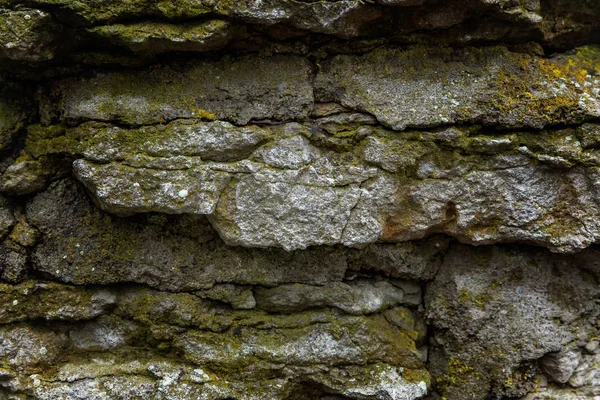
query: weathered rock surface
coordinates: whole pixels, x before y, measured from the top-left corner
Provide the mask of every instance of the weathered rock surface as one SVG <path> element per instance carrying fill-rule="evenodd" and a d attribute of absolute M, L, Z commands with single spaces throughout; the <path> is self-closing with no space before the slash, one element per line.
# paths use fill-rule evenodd
<path fill-rule="evenodd" d="M 125 25 L 120 24 L 96 27 L 89 31 L 117 45 L 125 47 L 135 52 L 156 53 L 171 51 L 196 51 L 200 52 L 220 49 L 227 45 L 231 38 L 233 30 L 228 22 L 221 20 L 211 20 L 211 21 L 181 25 L 158 23 L 137 23 Z"/>
<path fill-rule="evenodd" d="M 316 98 L 321 101 L 336 101 L 347 107 L 371 113 L 382 123 L 396 130 L 402 130 L 408 127 L 427 127 L 460 123 L 472 123 L 513 128 L 518 127 L 542 128 L 548 125 L 578 123 L 590 118 L 600 118 L 600 51 L 597 47 L 580 48 L 574 54 L 557 56 L 549 59 L 509 52 L 504 48 L 474 48 L 458 49 L 418 47 L 410 50 L 379 49 L 362 56 L 338 56 L 324 64 L 316 80 Z"/>
<path fill-rule="evenodd" d="M 421 301 L 420 287 L 409 282 L 393 282 L 383 281 L 375 283 L 364 281 L 358 281 L 349 283 L 333 283 L 320 287 L 299 284 L 291 285 L 282 285 L 275 288 L 257 290 L 257 308 L 273 312 L 290 313 L 318 307 L 334 307 L 352 315 L 375 313 L 402 304 L 419 305 Z"/>
<path fill-rule="evenodd" d="M 500 247 L 473 249 L 461 245 L 451 249 L 433 282 L 428 287 L 425 301 L 428 318 L 435 330 L 432 344 L 441 350 L 430 352 L 430 369 L 443 396 L 449 399 L 481 399 L 493 394 L 500 396 L 522 396 L 534 388 L 537 374 L 534 360 L 548 360 L 564 348 L 593 336 L 597 329 L 596 319 L 599 314 L 598 303 L 594 300 L 598 295 L 598 287 L 590 277 L 598 274 L 597 250 L 587 250 L 575 256 L 558 256 L 537 250 L 520 252 Z M 550 366 L 548 361 L 541 361 L 542 369 L 559 381 L 569 380 L 575 366 L 563 360 Z"/>
<path fill-rule="evenodd" d="M 37 62 L 50 60 L 54 58 L 55 46 L 55 42 L 60 32 L 60 26 L 53 21 L 50 14 L 41 10 L 33 9 L 18 10 L 12 11 L 0 9 L 0 60 L 25 61 Z"/>
<path fill-rule="evenodd" d="M 252 120 L 272 119 L 277 120 L 304 119 L 310 111 L 313 101 L 313 90 L 310 84 L 310 66 L 305 59 L 279 56 L 263 58 L 251 56 L 236 60 L 227 60 L 179 65 L 136 72 L 120 73 L 99 73 L 90 78 L 68 78 L 53 83 L 42 106 L 42 110 L 54 110 L 57 99 L 63 107 L 57 110 L 60 121 L 79 122 L 86 120 L 113 121 L 131 125 L 155 124 L 181 118 L 225 119 L 243 126 Z"/>
<path fill-rule="evenodd" d="M 235 282 L 241 284 L 261 284 L 269 286 L 284 283 L 297 282 L 319 284 L 342 278 L 347 266 L 341 250 L 320 248 L 305 252 L 289 253 L 279 250 L 257 250 L 238 248 L 230 248 L 214 240 L 215 234 L 204 219 L 169 218 L 158 215 L 131 221 L 108 217 L 92 206 L 83 191 L 72 182 L 59 182 L 33 200 L 27 207 L 28 220 L 43 233 L 45 239 L 33 251 L 33 264 L 36 269 L 64 281 L 79 284 L 106 284 L 122 282 L 137 282 L 167 290 L 191 290 L 211 287 L 215 282 Z M 327 269 L 320 268 L 323 264 L 328 265 Z"/>
<path fill-rule="evenodd" d="M 179 122 L 134 130 L 99 124 L 85 124 L 51 139 L 38 139 L 25 148 L 35 158 L 68 148 L 84 157 L 73 164 L 76 176 L 84 183 L 104 210 L 120 215 L 153 212 L 176 214 L 208 215 L 213 226 L 227 243 L 249 247 L 282 247 L 288 250 L 304 249 L 312 245 L 364 246 L 378 241 L 395 242 L 418 239 L 435 232 L 450 234 L 466 243 L 483 244 L 511 241 L 530 242 L 546 246 L 557 252 L 572 252 L 597 242 L 600 234 L 597 217 L 600 211 L 595 195 L 598 179 L 597 124 L 585 124 L 578 128 L 500 134 L 485 130 L 441 129 L 397 134 L 377 127 L 363 126 L 346 138 L 339 133 L 330 140 L 311 125 L 290 124 L 239 128 L 225 122 Z M 5 181 L 17 165 L 5 172 Z M 42 175 L 37 181 L 46 182 Z"/>
<path fill-rule="evenodd" d="M 563 384 L 569 380 L 580 363 L 581 359 L 581 354 L 579 350 L 575 349 L 569 349 L 569 350 L 552 353 L 546 355 L 539 361 L 544 372 L 555 382 Z"/>
<path fill-rule="evenodd" d="M 418 264 L 426 271 L 436 270 L 441 263 L 440 256 L 446 245 L 444 240 L 435 240 L 416 246 L 410 243 L 400 246 L 374 245 L 363 251 L 349 252 L 339 248 L 317 248 L 289 253 L 278 249 L 259 250 L 228 247 L 215 239 L 215 233 L 204 218 L 176 217 L 153 215 L 124 219 L 103 214 L 93 206 L 81 188 L 73 182 L 63 181 L 55 184 L 46 192 L 37 196 L 27 207 L 27 219 L 41 232 L 43 239 L 32 252 L 34 268 L 59 280 L 76 284 L 107 284 L 123 282 L 135 282 L 167 290 L 191 290 L 209 288 L 216 283 L 251 284 L 269 286 L 288 283 L 299 283 L 318 285 L 339 281 L 343 278 L 350 261 L 356 270 L 373 258 L 372 254 L 399 254 L 403 257 L 410 257 L 408 262 Z M 406 272 L 400 268 L 402 261 L 389 261 L 381 268 L 370 266 L 375 271 L 385 271 L 395 265 L 399 266 L 392 274 L 399 278 L 420 279 L 429 277 L 430 273 Z"/>
<path fill-rule="evenodd" d="M 193 400 L 460 400 L 505 399 L 584 400 L 600 398 L 600 199 L 600 2 L 593 0 L 245 0 L 27 0 L 0 0 L 0 400 Z"/>
<path fill-rule="evenodd" d="M 54 322 L 49 327 L 30 330 L 23 324 L 13 324 L 0 328 L 2 355 L 7 361 L 3 366 L 2 388 L 33 393 L 36 398 L 49 399 L 53 396 L 68 398 L 128 398 L 128 394 L 114 392 L 116 387 L 145 398 L 197 398 L 216 399 L 224 397 L 286 399 L 292 393 L 311 392 L 302 385 L 318 385 L 330 393 L 361 399 L 371 396 L 416 399 L 425 394 L 429 378 L 409 333 L 389 324 L 382 316 L 360 317 L 313 311 L 292 316 L 270 315 L 256 311 L 235 311 L 188 293 L 171 294 L 133 287 L 92 290 L 63 285 L 28 282 L 17 287 L 0 287 L 7 304 L 0 319 L 4 323 L 42 319 L 50 321 L 63 320 L 72 322 Z M 93 360 L 73 362 L 72 357 L 77 354 L 95 355 Z M 58 369 L 43 369 L 52 362 L 61 364 Z M 182 357 L 171 357 L 169 350 L 176 350 Z M 37 303 L 43 307 L 36 311 L 31 305 Z M 276 336 L 267 327 L 278 330 Z M 351 385 L 343 384 L 349 378 Z"/>

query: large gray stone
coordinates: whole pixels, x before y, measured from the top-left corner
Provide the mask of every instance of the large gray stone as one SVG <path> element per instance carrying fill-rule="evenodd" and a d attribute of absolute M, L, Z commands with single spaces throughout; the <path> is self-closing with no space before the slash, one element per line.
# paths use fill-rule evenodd
<path fill-rule="evenodd" d="M 587 250 L 573 256 L 557 256 L 542 250 L 523 248 L 519 250 L 506 247 L 488 247 L 476 248 L 460 245 L 451 247 L 437 276 L 427 289 L 425 300 L 428 319 L 433 329 L 433 347 L 430 351 L 430 371 L 438 383 L 437 390 L 448 399 L 480 399 L 494 393 L 519 397 L 534 389 L 537 373 L 528 366 L 530 362 L 567 347 L 572 343 L 587 342 L 594 333 L 596 317 L 599 311 L 597 302 L 593 300 L 599 294 L 599 288 L 589 277 L 599 272 L 598 255 L 596 250 Z M 560 369 L 571 369 L 561 364 Z"/>
<path fill-rule="evenodd" d="M 85 156 L 74 163 L 75 174 L 86 186 L 104 210 L 121 215 L 148 212 L 206 215 L 226 243 L 248 247 L 282 247 L 288 250 L 303 249 L 313 245 L 342 245 L 360 247 L 377 242 L 399 242 L 422 238 L 433 233 L 447 233 L 466 243 L 489 244 L 507 241 L 525 241 L 545 246 L 556 252 L 573 252 L 597 242 L 600 234 L 597 218 L 599 207 L 595 194 L 598 190 L 600 158 L 593 143 L 595 125 L 588 124 L 583 128 L 514 133 L 492 136 L 480 131 L 470 135 L 456 128 L 426 132 L 408 132 L 401 136 L 379 128 L 371 128 L 356 140 L 358 149 L 343 143 L 330 148 L 306 126 L 295 123 L 280 126 L 238 128 L 228 123 L 179 122 L 156 127 L 129 129 L 90 124 L 68 131 L 67 136 L 80 138 L 75 150 Z"/>
<path fill-rule="evenodd" d="M 58 98 L 60 106 L 57 111 L 61 120 L 70 122 L 87 120 L 106 121 L 116 121 L 131 125 L 144 125 L 184 118 L 223 119 L 242 125 L 250 121 L 267 119 L 284 120 L 304 119 L 312 109 L 313 102 L 312 87 L 310 83 L 310 66 L 307 60 L 292 56 L 257 57 L 249 56 L 234 60 L 209 61 L 167 66 L 160 66 L 140 72 L 97 73 L 90 78 L 69 78 L 53 83 L 42 105 L 42 109 L 52 109 Z"/>
<path fill-rule="evenodd" d="M 492 126 L 541 128 L 553 124 L 572 124 L 600 116 L 600 80 L 593 71 L 599 70 L 598 47 L 579 48 L 575 54 L 560 55 L 548 60 L 519 53 L 512 53 L 501 47 L 455 49 L 443 48 L 417 47 L 406 50 L 382 48 L 362 56 L 340 55 L 323 64 L 316 81 L 316 101 L 337 101 L 350 108 L 371 113 L 383 124 L 395 130 L 403 130 L 408 127 L 428 127 L 459 123 L 481 123 Z"/>

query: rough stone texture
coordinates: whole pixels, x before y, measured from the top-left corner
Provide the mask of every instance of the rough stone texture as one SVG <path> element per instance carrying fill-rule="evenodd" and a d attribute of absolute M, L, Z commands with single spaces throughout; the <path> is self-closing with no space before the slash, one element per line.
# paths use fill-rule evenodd
<path fill-rule="evenodd" d="M 54 59 L 55 41 L 60 32 L 60 26 L 54 23 L 50 14 L 41 10 L 32 9 L 10 11 L 0 9 L 0 60 L 26 61 L 39 62 Z"/>
<path fill-rule="evenodd" d="M 510 52 L 501 47 L 455 49 L 417 47 L 409 50 L 379 49 L 363 56 L 337 56 L 324 65 L 316 80 L 316 96 L 318 101 L 336 101 L 347 107 L 371 113 L 383 124 L 399 131 L 409 127 L 427 127 L 460 123 L 480 123 L 493 126 L 542 128 L 552 124 L 571 124 L 581 122 L 591 117 L 600 117 L 600 81 L 597 75 L 600 68 L 598 48 L 580 48 L 574 55 L 562 55 L 548 59 Z"/>
<path fill-rule="evenodd" d="M 310 111 L 313 100 L 312 87 L 309 83 L 310 66 L 306 60 L 294 57 L 272 57 L 262 58 L 251 56 L 236 60 L 227 60 L 160 67 L 138 72 L 99 73 L 90 78 L 70 78 L 53 83 L 42 106 L 43 110 L 52 110 L 58 98 L 62 107 L 58 111 L 60 121 L 79 122 L 87 119 L 101 121 L 115 121 L 132 125 L 154 124 L 181 118 L 223 119 L 242 125 L 252 120 L 274 119 L 279 120 L 303 119 Z"/>
<path fill-rule="evenodd" d="M 0 0 L 0 400 L 193 400 L 586 400 L 600 398 L 600 199 L 600 2 L 595 0 L 79 0 Z"/>
<path fill-rule="evenodd" d="M 405 132 L 402 137 L 382 128 L 364 127 L 349 135 L 355 146 L 323 138 L 315 126 L 294 123 L 273 127 L 237 127 L 225 122 L 180 122 L 134 130 L 99 124 L 85 124 L 49 140 L 39 139 L 31 144 L 31 157 L 43 157 L 65 147 L 84 155 L 73 164 L 75 174 L 93 194 L 102 209 L 120 215 L 148 212 L 206 215 L 226 243 L 248 247 L 282 247 L 287 250 L 304 249 L 311 245 L 336 244 L 361 247 L 378 241 L 395 242 L 418 239 L 434 232 L 449 234 L 466 243 L 483 244 L 511 241 L 524 241 L 543 245 L 556 252 L 574 252 L 598 241 L 600 230 L 596 216 L 600 213 L 597 198 L 600 160 L 594 137 L 599 125 L 586 124 L 579 128 L 496 134 L 485 129 L 464 130 L 455 128 Z M 13 185 L 23 193 L 38 190 L 48 179 L 43 175 L 16 174 L 31 184 Z M 5 188 L 15 181 L 14 171 L 23 168 L 22 163 L 9 167 L 4 175 Z M 355 118 L 343 118 L 338 129 L 352 129 Z"/>
<path fill-rule="evenodd" d="M 492 392 L 501 397 L 525 395 L 535 384 L 536 373 L 532 361 L 542 358 L 542 368 L 550 373 L 553 378 L 565 382 L 575 366 L 565 360 L 550 366 L 548 360 L 556 357 L 556 353 L 573 342 L 584 341 L 597 331 L 598 303 L 594 300 L 600 291 L 591 277 L 598 274 L 597 250 L 587 250 L 575 256 L 556 256 L 540 250 L 519 251 L 498 247 L 473 249 L 460 245 L 451 249 L 433 282 L 428 287 L 425 301 L 429 320 L 435 328 L 433 344 L 442 351 L 431 352 L 430 369 L 443 396 L 449 399 L 482 399 Z"/>
<path fill-rule="evenodd" d="M 325 387 L 329 393 L 338 393 L 361 399 L 376 395 L 415 399 L 425 394 L 429 379 L 408 332 L 389 324 L 382 316 L 360 317 L 337 315 L 324 311 L 298 313 L 292 317 L 245 311 L 235 311 L 188 293 L 171 294 L 138 287 L 93 290 L 63 285 L 28 282 L 17 287 L 0 288 L 7 303 L 0 318 L 5 323 L 43 318 L 49 321 L 67 320 L 71 323 L 32 330 L 21 324 L 8 325 L 0 330 L 3 358 L 3 388 L 31 392 L 44 399 L 54 396 L 82 396 L 90 398 L 128 398 L 123 394 L 116 394 L 107 383 L 114 379 L 127 391 L 146 398 L 163 398 L 163 393 L 170 393 L 171 398 L 198 398 L 217 399 L 226 396 L 248 396 L 243 398 L 285 399 L 294 391 L 302 393 L 302 383 Z M 97 354 L 92 361 L 71 361 L 76 354 Z M 56 369 L 42 369 L 52 361 L 61 365 Z M 275 328 L 278 334 L 269 333 L 261 324 Z M 40 304 L 44 307 L 36 310 L 30 304 Z M 169 350 L 175 350 L 182 357 L 175 357 Z M 329 365 L 333 370 L 325 372 L 323 365 Z M 353 384 L 344 385 L 346 378 Z"/>
<path fill-rule="evenodd" d="M 317 307 L 334 307 L 352 315 L 375 313 L 402 304 L 419 305 L 421 301 L 420 287 L 404 282 L 389 282 L 385 281 L 374 283 L 366 281 L 357 281 L 349 284 L 343 283 L 335 283 L 320 287 L 297 284 L 293 285 L 282 285 L 275 288 L 258 290 L 256 294 L 258 308 L 273 312 L 291 313 Z"/>
<path fill-rule="evenodd" d="M 217 282 L 233 282 L 241 284 L 260 284 L 269 286 L 283 283 L 300 282 L 309 284 L 321 284 L 342 278 L 347 265 L 339 249 L 316 248 L 312 251 L 289 253 L 279 250 L 257 250 L 238 248 L 229 248 L 214 239 L 216 235 L 204 219 L 178 218 L 154 215 L 131 221 L 109 216 L 100 212 L 92 205 L 83 191 L 72 182 L 57 182 L 46 192 L 38 196 L 27 207 L 28 220 L 43 233 L 44 239 L 33 251 L 33 264 L 36 269 L 64 281 L 79 284 L 107 284 L 121 282 L 137 282 L 167 290 L 192 290 L 210 287 Z M 327 270 L 319 267 L 324 264 L 328 265 Z"/>
<path fill-rule="evenodd" d="M 119 24 L 115 25 L 102 26 L 89 30 L 93 33 L 117 45 L 125 47 L 135 52 L 156 53 L 174 51 L 209 51 L 219 49 L 227 45 L 232 35 L 232 30 L 228 22 L 220 20 L 214 20 L 195 24 L 177 25 L 161 23 L 137 23 L 126 25 Z"/>
<path fill-rule="evenodd" d="M 547 354 L 540 360 L 540 364 L 544 372 L 553 380 L 558 383 L 564 384 L 564 383 L 568 382 L 578 366 L 581 360 L 581 354 L 578 350 L 568 349 L 570 350 Z"/>

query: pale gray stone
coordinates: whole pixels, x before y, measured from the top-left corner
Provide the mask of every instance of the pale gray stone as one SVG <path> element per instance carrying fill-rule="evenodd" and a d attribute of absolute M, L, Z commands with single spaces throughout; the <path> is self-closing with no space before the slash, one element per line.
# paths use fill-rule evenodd
<path fill-rule="evenodd" d="M 350 152 L 319 147 L 304 135 L 310 135 L 308 128 L 296 123 L 270 129 L 254 127 L 238 128 L 226 122 L 204 123 L 180 123 L 158 127 L 131 129 L 92 125 L 76 131 L 85 131 L 84 154 L 86 158 L 74 162 L 75 174 L 86 186 L 104 210 L 121 215 L 148 212 L 206 215 L 226 243 L 248 247 L 282 247 L 287 250 L 304 249 L 309 246 L 342 244 L 359 248 L 378 241 L 397 242 L 419 239 L 432 233 L 446 233 L 464 242 L 481 245 L 507 241 L 525 241 L 545 246 L 556 252 L 573 252 L 597 242 L 600 230 L 596 216 L 600 212 L 595 193 L 600 190 L 598 167 L 578 164 L 599 164 L 593 158 L 594 150 L 585 150 L 570 131 L 556 131 L 520 138 L 514 135 L 493 139 L 483 136 L 467 139 L 460 131 L 427 133 L 417 140 L 407 140 L 383 131 L 374 131 L 362 140 L 361 157 Z M 439 142 L 463 148 L 468 154 L 448 153 Z M 557 224 L 567 224 L 569 229 L 557 229 Z"/>
<path fill-rule="evenodd" d="M 502 48 L 470 48 L 458 50 L 420 47 L 407 50 L 379 49 L 363 56 L 339 55 L 324 65 L 317 77 L 315 89 L 317 101 L 334 101 L 350 108 L 371 113 L 383 124 L 395 130 L 403 130 L 408 127 L 427 127 L 460 123 L 482 123 L 496 126 L 541 128 L 549 124 L 576 123 L 600 116 L 600 79 L 591 75 L 586 75 L 582 84 L 566 65 L 570 62 L 579 63 L 577 56 L 561 55 L 550 60 L 550 65 L 560 73 L 564 71 L 564 78 L 549 75 L 542 71 L 544 60 L 522 54 L 512 53 Z M 518 66 L 521 62 L 530 63 L 532 67 L 523 69 Z"/>
<path fill-rule="evenodd" d="M 282 247 L 287 250 L 304 249 L 311 245 L 328 244 L 332 245 L 340 242 L 347 221 L 360 198 L 360 189 L 357 184 L 343 187 L 327 186 L 315 186 L 296 183 L 300 174 L 307 171 L 293 171 L 295 176 L 286 177 L 283 173 L 263 174 L 263 176 L 242 176 L 233 191 L 229 191 L 222 196 L 219 208 L 211 220 L 213 225 L 228 244 L 255 247 L 267 247 L 271 246 Z"/>
<path fill-rule="evenodd" d="M 389 282 L 385 281 L 373 282 L 361 280 L 347 283 L 339 282 L 331 283 L 324 286 L 296 285 L 282 285 L 275 288 L 265 289 L 260 288 L 256 289 L 257 308 L 273 312 L 291 313 L 318 307 L 334 307 L 352 315 L 360 315 L 374 313 L 402 304 L 417 305 L 421 303 L 420 289 L 419 285 L 413 285 L 403 282 Z"/>
<path fill-rule="evenodd" d="M 574 370 L 568 381 L 569 385 L 576 388 L 591 387 L 596 387 L 600 386 L 600 354 L 585 354 L 578 359 L 579 363 Z"/>
<path fill-rule="evenodd" d="M 450 399 L 481 399 L 502 387 L 507 379 L 518 377 L 520 366 L 528 360 L 540 359 L 548 353 L 559 352 L 580 340 L 589 340 L 600 306 L 593 300 L 599 291 L 598 286 L 587 278 L 588 273 L 596 274 L 599 269 L 596 250 L 587 250 L 576 255 L 565 256 L 552 254 L 542 249 L 522 251 L 497 246 L 476 248 L 458 245 L 451 248 L 438 274 L 425 291 L 425 308 L 434 333 L 434 348 L 430 350 L 429 369 L 434 378 L 445 384 L 441 395 Z M 531 390 L 531 382 L 522 381 L 505 390 L 525 394 Z M 570 362 L 564 365 L 559 363 L 558 369 L 565 372 L 562 376 L 556 375 L 556 379 L 564 380 L 578 364 Z M 454 368 L 460 368 L 464 379 L 452 380 Z"/>
<path fill-rule="evenodd" d="M 110 210 L 114 213 L 126 215 L 138 212 L 186 213 L 195 214 L 209 214 L 213 213 L 220 194 L 229 182 L 231 178 L 230 174 L 200 167 L 183 171 L 156 170 L 145 168 L 136 168 L 115 164 L 94 164 L 84 160 L 77 160 L 74 164 L 74 171 L 79 179 L 94 193 L 102 208 Z"/>
<path fill-rule="evenodd" d="M 132 343 L 136 337 L 141 335 L 141 331 L 137 324 L 132 322 L 102 317 L 86 325 L 81 330 L 73 330 L 69 332 L 70 343 L 78 350 L 83 351 L 96 351 L 98 352 L 114 350 L 125 346 Z"/>
<path fill-rule="evenodd" d="M 6 365 L 15 368 L 24 370 L 41 365 L 48 365 L 58 358 L 67 343 L 65 334 L 56 333 L 44 328 L 37 329 L 24 325 L 11 325 L 0 327 L 0 354 Z"/>
<path fill-rule="evenodd" d="M 581 352 L 579 349 L 567 349 L 545 355 L 540 361 L 540 365 L 543 371 L 555 382 L 563 384 L 569 380 L 580 363 L 582 359 Z"/>

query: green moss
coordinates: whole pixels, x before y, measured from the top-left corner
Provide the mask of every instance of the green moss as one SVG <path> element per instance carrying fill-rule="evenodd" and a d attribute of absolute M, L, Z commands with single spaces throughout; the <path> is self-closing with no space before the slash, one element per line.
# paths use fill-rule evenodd
<path fill-rule="evenodd" d="M 189 23 L 173 24 L 154 22 L 144 22 L 125 25 L 121 24 L 103 26 L 90 29 L 91 32 L 101 37 L 106 38 L 115 44 L 127 47 L 134 51 L 141 51 L 151 53 L 166 51 L 184 51 L 188 50 L 199 51 L 208 51 L 224 46 L 227 42 L 230 36 L 229 30 L 230 26 L 229 22 L 218 20 L 210 20 L 198 23 Z"/>
<path fill-rule="evenodd" d="M 437 379 L 437 385 L 442 393 L 449 389 L 449 387 L 455 386 L 459 386 L 463 384 L 473 382 L 479 380 L 481 377 L 476 367 L 458 358 L 450 357 L 448 361 L 446 374 L 438 378 Z"/>
<path fill-rule="evenodd" d="M 83 147 L 82 138 L 77 130 L 70 130 L 61 125 L 44 126 L 40 125 L 30 125 L 27 129 L 27 133 L 26 144 L 24 152 L 28 155 L 35 159 L 45 156 L 55 154 L 69 154 L 73 155 L 81 153 Z"/>
<path fill-rule="evenodd" d="M 494 83 L 501 90 L 493 97 L 493 104 L 500 113 L 520 118 L 521 122 L 540 120 L 547 124 L 570 123 L 578 120 L 579 104 L 582 94 L 592 95 L 591 86 L 586 84 L 589 75 L 600 70 L 600 60 L 598 46 L 580 47 L 574 55 L 551 59 L 537 58 L 528 58 L 521 54 L 507 53 L 512 65 L 498 73 Z M 549 94 L 549 87 L 557 88 L 564 87 L 555 93 Z M 521 69 L 516 72 L 515 68 Z"/>

